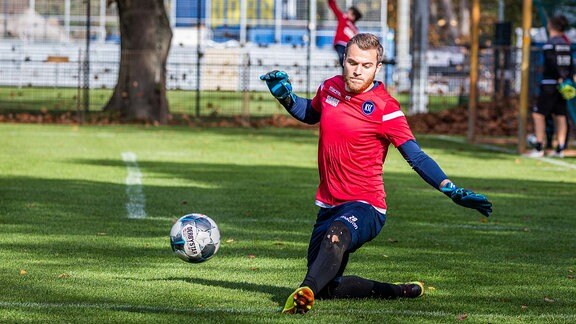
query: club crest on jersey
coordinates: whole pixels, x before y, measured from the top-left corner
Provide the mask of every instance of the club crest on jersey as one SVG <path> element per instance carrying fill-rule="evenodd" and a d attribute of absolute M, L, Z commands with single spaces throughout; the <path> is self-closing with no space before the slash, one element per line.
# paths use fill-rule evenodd
<path fill-rule="evenodd" d="M 369 115 L 372 114 L 375 109 L 375 104 L 371 101 L 365 101 L 362 105 L 362 111 L 365 115 Z"/>

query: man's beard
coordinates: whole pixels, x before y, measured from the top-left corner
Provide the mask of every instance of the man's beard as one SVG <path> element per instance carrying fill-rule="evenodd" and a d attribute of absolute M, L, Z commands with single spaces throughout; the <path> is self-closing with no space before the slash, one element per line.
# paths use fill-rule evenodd
<path fill-rule="evenodd" d="M 374 78 L 376 76 L 372 76 L 371 78 L 359 80 L 358 79 L 354 80 L 353 79 L 352 77 L 345 77 L 345 81 L 347 86 L 350 90 L 350 92 L 355 93 L 361 93 L 368 89 L 373 84 Z M 360 81 L 362 82 L 357 82 Z"/>

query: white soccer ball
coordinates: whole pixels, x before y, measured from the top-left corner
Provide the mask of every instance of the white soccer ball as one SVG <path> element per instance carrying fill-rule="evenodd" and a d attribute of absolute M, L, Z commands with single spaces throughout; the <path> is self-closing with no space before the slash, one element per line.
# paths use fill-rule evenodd
<path fill-rule="evenodd" d="M 206 261 L 216 254 L 219 248 L 220 242 L 220 233 L 217 224 L 209 217 L 202 214 L 194 213 L 180 217 L 172 227 L 170 233 L 170 241 L 171 247 L 176 256 L 184 261 L 192 263 L 198 263 Z"/>

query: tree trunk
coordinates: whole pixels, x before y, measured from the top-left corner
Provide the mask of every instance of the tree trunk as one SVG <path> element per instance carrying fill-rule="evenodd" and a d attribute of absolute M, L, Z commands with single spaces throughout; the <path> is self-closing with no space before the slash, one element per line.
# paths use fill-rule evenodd
<path fill-rule="evenodd" d="M 168 119 L 169 109 L 166 94 L 166 64 L 172 37 L 172 32 L 164 5 L 164 0 L 116 0 L 120 21 L 121 49 L 120 67 L 116 86 L 112 95 L 104 109 L 106 111 L 117 112 L 124 121 L 141 121 L 165 124 Z"/>

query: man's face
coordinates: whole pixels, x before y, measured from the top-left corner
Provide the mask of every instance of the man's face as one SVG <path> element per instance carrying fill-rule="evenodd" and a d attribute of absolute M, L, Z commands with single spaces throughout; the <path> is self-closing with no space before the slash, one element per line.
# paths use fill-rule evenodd
<path fill-rule="evenodd" d="M 376 75 L 380 70 L 382 63 L 377 61 L 377 49 L 361 50 L 356 44 L 352 44 L 347 50 L 343 66 L 343 74 L 346 85 L 346 91 L 354 93 L 361 93 L 369 90 L 374 80 Z"/>
<path fill-rule="evenodd" d="M 353 10 L 352 9 L 348 9 L 347 13 L 347 17 L 351 20 L 353 21 L 351 22 L 356 22 L 357 18 L 355 15 Z"/>

